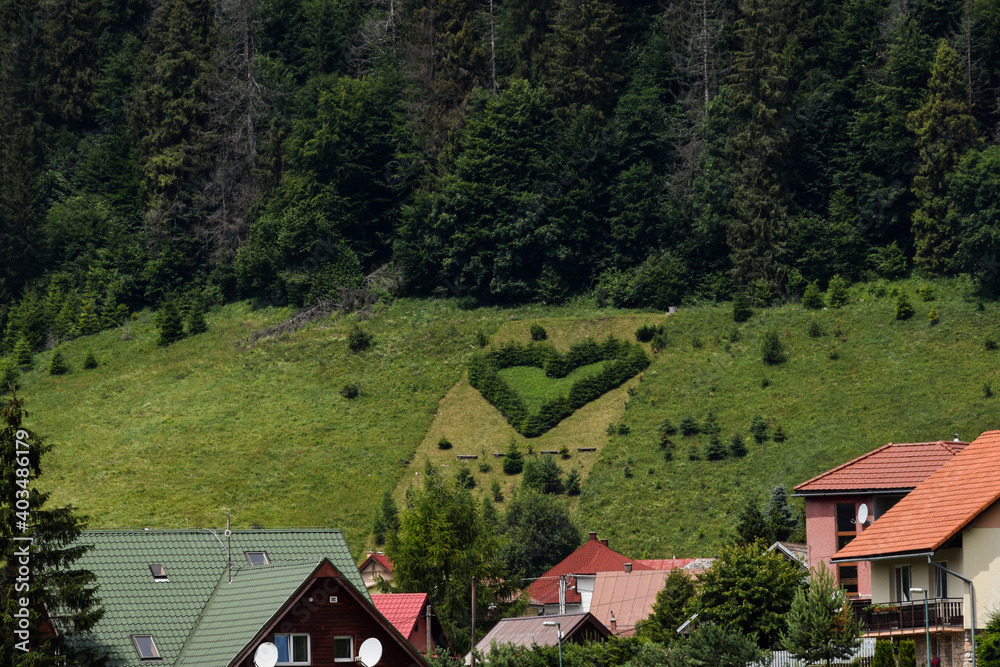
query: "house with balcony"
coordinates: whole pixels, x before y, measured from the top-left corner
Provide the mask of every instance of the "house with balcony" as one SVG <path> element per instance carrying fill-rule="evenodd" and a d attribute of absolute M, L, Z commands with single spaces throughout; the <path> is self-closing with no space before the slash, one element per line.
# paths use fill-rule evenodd
<path fill-rule="evenodd" d="M 837 580 L 859 607 L 871 598 L 871 571 L 868 562 L 831 564 L 832 557 L 926 479 L 967 447 L 968 443 L 956 440 L 952 441 L 905 443 L 890 443 L 823 473 L 796 486 L 793 495 L 805 500 L 808 569 L 815 569 L 822 562 L 836 574 Z M 866 515 L 863 521 L 858 520 L 860 515 Z"/>
<path fill-rule="evenodd" d="M 988 431 L 958 452 L 831 557 L 834 566 L 864 564 L 870 568 L 871 603 L 860 613 L 867 637 L 903 637 L 915 640 L 918 665 L 926 663 L 928 634 L 931 659 L 940 658 L 942 667 L 971 666 L 972 628 L 982 629 L 991 610 L 1000 609 L 1000 431 Z"/>

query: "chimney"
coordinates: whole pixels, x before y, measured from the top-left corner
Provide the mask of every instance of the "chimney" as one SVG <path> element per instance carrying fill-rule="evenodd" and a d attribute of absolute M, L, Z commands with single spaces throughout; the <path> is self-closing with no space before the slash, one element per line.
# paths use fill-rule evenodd
<path fill-rule="evenodd" d="M 629 562 L 624 564 L 624 569 L 625 573 L 631 573 L 632 571 L 632 563 Z"/>
<path fill-rule="evenodd" d="M 600 540 L 600 543 L 604 546 L 608 547 L 608 539 L 606 538 Z"/>
<path fill-rule="evenodd" d="M 589 541 L 597 541 L 597 532 L 589 532 Z"/>

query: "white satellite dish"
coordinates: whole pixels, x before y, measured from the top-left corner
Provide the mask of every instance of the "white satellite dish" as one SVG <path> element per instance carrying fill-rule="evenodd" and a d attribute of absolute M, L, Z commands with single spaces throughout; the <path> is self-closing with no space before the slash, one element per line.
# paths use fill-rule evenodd
<path fill-rule="evenodd" d="M 381 643 L 377 638 L 369 638 L 364 641 L 361 646 L 358 653 L 358 661 L 365 667 L 374 667 L 381 658 L 383 650 Z"/>
<path fill-rule="evenodd" d="M 266 642 L 259 646 L 255 653 L 254 660 L 255 667 L 275 667 L 279 654 L 276 645 L 272 643 Z"/>
<path fill-rule="evenodd" d="M 863 503 L 860 506 L 858 512 L 858 522 L 864 525 L 867 521 L 869 516 L 869 511 L 867 505 Z"/>

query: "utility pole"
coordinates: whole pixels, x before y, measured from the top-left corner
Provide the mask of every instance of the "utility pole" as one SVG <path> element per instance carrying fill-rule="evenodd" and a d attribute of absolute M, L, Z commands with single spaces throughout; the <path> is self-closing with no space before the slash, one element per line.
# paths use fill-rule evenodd
<path fill-rule="evenodd" d="M 476 635 L 475 631 L 476 621 L 476 578 L 473 574 L 471 581 L 471 589 L 472 593 L 471 602 L 471 648 L 470 652 L 471 658 L 471 667 L 475 667 L 476 662 L 475 655 Z"/>
<path fill-rule="evenodd" d="M 426 651 L 428 656 L 432 653 L 432 613 L 429 598 L 426 608 Z"/>
<path fill-rule="evenodd" d="M 566 574 L 561 574 L 559 582 L 559 614 L 566 614 Z"/>

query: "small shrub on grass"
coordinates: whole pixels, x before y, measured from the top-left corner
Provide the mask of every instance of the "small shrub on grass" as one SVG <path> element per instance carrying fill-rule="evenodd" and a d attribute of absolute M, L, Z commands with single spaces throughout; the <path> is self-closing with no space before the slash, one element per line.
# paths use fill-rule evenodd
<path fill-rule="evenodd" d="M 158 346 L 165 347 L 175 342 L 184 338 L 183 320 L 177 304 L 174 300 L 168 300 L 163 304 L 158 312 L 157 319 L 157 324 L 160 330 L 160 334 L 157 342 Z"/>
<path fill-rule="evenodd" d="M 767 365 L 776 365 L 786 362 L 786 354 L 778 333 L 775 329 L 769 329 L 764 334 L 762 340 L 761 351 L 763 363 Z"/>
<path fill-rule="evenodd" d="M 360 388 L 359 384 L 355 383 L 349 383 L 343 386 L 341 391 L 341 395 L 346 399 L 351 400 L 357 398 L 360 394 Z"/>
<path fill-rule="evenodd" d="M 742 333 L 739 327 L 733 326 L 729 331 L 727 335 L 728 339 L 732 343 L 738 343 L 741 339 Z"/>
<path fill-rule="evenodd" d="M 363 331 L 360 327 L 355 324 L 348 336 L 348 346 L 350 351 L 354 353 L 359 353 L 368 350 L 371 346 L 373 341 L 373 337 L 370 333 Z"/>
<path fill-rule="evenodd" d="M 734 433 L 730 441 L 730 446 L 729 453 L 734 458 L 743 458 L 748 452 L 743 436 L 739 433 Z"/>
<path fill-rule="evenodd" d="M 563 445 L 559 450 L 560 456 L 563 460 L 568 459 L 571 457 L 569 449 L 567 446 Z"/>
<path fill-rule="evenodd" d="M 717 434 L 713 434 L 705 450 L 705 459 L 712 461 L 716 461 L 725 459 L 728 453 L 721 439 Z"/>
<path fill-rule="evenodd" d="M 565 487 L 567 495 L 579 495 L 581 491 L 581 481 L 579 472 L 576 468 L 572 468 L 566 477 Z"/>
<path fill-rule="evenodd" d="M 740 323 L 749 320 L 753 314 L 753 310 L 750 303 L 750 297 L 744 290 L 735 295 L 733 303 L 733 317 L 734 321 Z"/>
<path fill-rule="evenodd" d="M 491 492 L 493 501 L 498 503 L 504 501 L 504 497 L 501 486 L 499 480 L 493 480 L 491 484 Z"/>
<path fill-rule="evenodd" d="M 692 347 L 695 349 L 700 349 L 703 347 L 703 343 L 701 339 L 697 336 L 692 336 Z"/>
<path fill-rule="evenodd" d="M 935 300 L 935 296 L 933 287 L 929 285 L 923 285 L 917 289 L 917 293 L 924 302 L 930 302 Z"/>
<path fill-rule="evenodd" d="M 512 475 L 518 474 L 522 472 L 524 465 L 524 460 L 522 455 L 517 446 L 516 442 L 511 441 L 510 445 L 503 460 L 503 470 L 505 474 Z"/>
<path fill-rule="evenodd" d="M 480 473 L 486 474 L 492 471 L 491 465 L 488 462 L 484 461 L 478 464 L 478 468 Z"/>
<path fill-rule="evenodd" d="M 482 348 L 487 346 L 489 342 L 488 338 L 484 332 L 480 330 L 476 332 L 476 342 L 479 347 Z"/>
<path fill-rule="evenodd" d="M 652 341 L 658 334 L 664 334 L 664 329 L 663 325 L 653 326 L 655 325 L 644 324 L 637 328 L 635 335 L 637 341 L 647 343 Z"/>
<path fill-rule="evenodd" d="M 98 367 L 98 363 L 92 351 L 88 351 L 88 353 L 85 359 L 83 364 L 83 368 L 88 369 L 93 369 Z"/>
<path fill-rule="evenodd" d="M 188 316 L 188 331 L 189 335 L 195 335 L 206 332 L 208 329 L 207 323 L 205 318 L 206 310 L 203 300 L 200 298 L 196 298 L 189 311 Z"/>
<path fill-rule="evenodd" d="M 686 437 L 695 435 L 699 433 L 700 427 L 696 419 L 691 416 L 688 416 L 680 421 L 679 429 L 681 434 Z"/>
<path fill-rule="evenodd" d="M 31 345 L 27 339 L 23 336 L 16 342 L 13 353 L 14 359 L 17 365 L 23 369 L 31 369 L 34 365 L 34 355 Z"/>
<path fill-rule="evenodd" d="M 628 479 L 632 478 L 634 475 L 633 471 L 631 467 L 626 466 L 624 469 L 624 477 Z"/>
<path fill-rule="evenodd" d="M 896 320 L 906 320 L 912 317 L 915 312 L 904 292 L 900 292 L 897 297 L 896 306 Z"/>
<path fill-rule="evenodd" d="M 532 324 L 529 329 L 531 338 L 534 341 L 541 341 L 547 339 L 547 333 L 545 329 L 541 325 L 537 324 Z"/>
<path fill-rule="evenodd" d="M 716 436 L 721 433 L 721 429 L 713 412 L 710 410 L 701 429 L 702 432 L 706 434 Z"/>
<path fill-rule="evenodd" d="M 807 285 L 802 297 L 802 304 L 803 308 L 814 310 L 822 309 L 825 305 L 824 299 L 817 283 L 814 281 Z"/>
<path fill-rule="evenodd" d="M 823 331 L 821 326 L 817 320 L 811 320 L 808 329 L 808 335 L 812 338 L 818 338 L 823 336 Z"/>
<path fill-rule="evenodd" d="M 984 346 L 987 351 L 996 351 L 998 348 L 998 344 L 996 340 L 992 338 L 988 337 L 984 340 Z"/>
<path fill-rule="evenodd" d="M 658 429 L 658 432 L 662 440 L 664 437 L 668 437 L 677 434 L 677 427 L 668 419 L 664 419 L 661 423 Z"/>
<path fill-rule="evenodd" d="M 68 373 L 70 370 L 60 350 L 57 349 L 54 353 L 48 370 L 50 375 L 62 375 Z"/>
<path fill-rule="evenodd" d="M 829 359 L 834 360 L 838 360 L 839 358 L 839 350 L 836 346 L 830 350 L 830 351 L 828 355 Z"/>
<path fill-rule="evenodd" d="M 767 421 L 760 415 L 756 415 L 752 420 L 750 428 L 751 434 L 758 444 L 762 444 L 768 440 L 769 436 L 769 427 Z"/>
<path fill-rule="evenodd" d="M 651 341 L 651 345 L 654 350 L 661 350 L 665 348 L 669 345 L 668 337 L 665 331 L 662 331 L 656 334 L 655 334 Z"/>
<path fill-rule="evenodd" d="M 4 393 L 18 388 L 20 380 L 20 372 L 16 363 L 13 359 L 8 358 L 0 362 L 0 393 Z"/>
<path fill-rule="evenodd" d="M 438 445 L 439 449 L 444 450 L 452 449 L 453 445 L 446 437 L 443 437 L 439 440 Z"/>
<path fill-rule="evenodd" d="M 983 383 L 982 387 L 982 391 L 983 397 L 987 399 L 992 397 L 994 394 L 992 388 L 992 383 L 988 381 Z"/>
<path fill-rule="evenodd" d="M 771 380 L 765 376 L 763 376 L 761 380 L 761 388 L 764 389 L 768 387 L 772 384 Z"/>
<path fill-rule="evenodd" d="M 688 452 L 688 459 L 691 461 L 698 461 L 701 459 L 698 445 L 696 443 L 692 443 L 689 447 Z"/>
<path fill-rule="evenodd" d="M 848 282 L 838 274 L 833 277 L 828 285 L 827 298 L 829 307 L 834 309 L 844 307 L 848 302 Z"/>
<path fill-rule="evenodd" d="M 775 427 L 774 433 L 772 438 L 776 443 L 780 443 L 786 441 L 787 437 L 781 425 L 777 424 Z"/>
<path fill-rule="evenodd" d="M 673 447 L 668 445 L 663 447 L 664 460 L 668 462 L 673 460 Z"/>
<path fill-rule="evenodd" d="M 456 474 L 456 484 L 459 488 L 472 490 L 476 485 L 476 481 L 470 470 L 466 467 L 462 467 Z"/>
<path fill-rule="evenodd" d="M 616 431 L 618 435 L 623 436 L 630 434 L 630 428 L 625 422 L 621 422 L 617 424 Z"/>
<path fill-rule="evenodd" d="M 939 316 L 936 307 L 932 307 L 929 312 L 928 319 L 931 326 L 936 325 L 939 321 Z"/>

